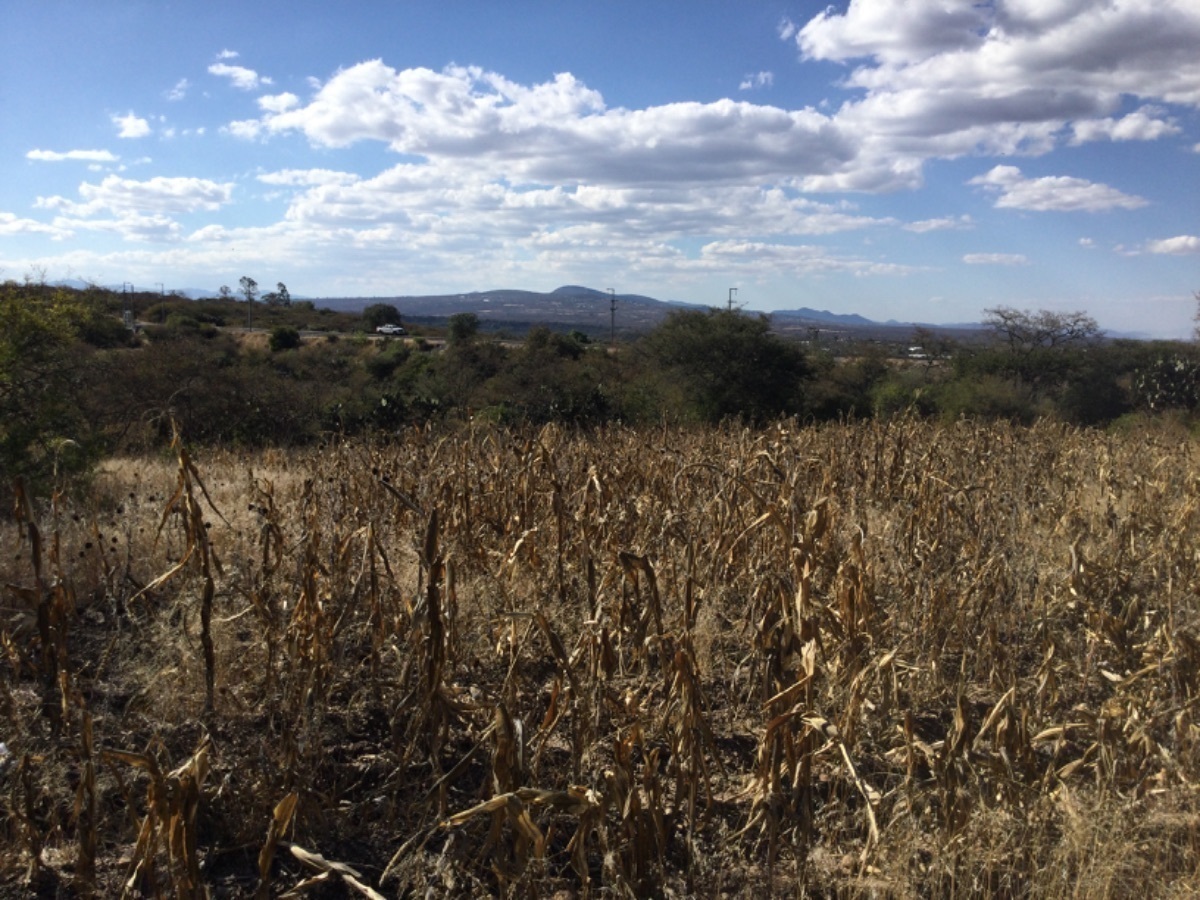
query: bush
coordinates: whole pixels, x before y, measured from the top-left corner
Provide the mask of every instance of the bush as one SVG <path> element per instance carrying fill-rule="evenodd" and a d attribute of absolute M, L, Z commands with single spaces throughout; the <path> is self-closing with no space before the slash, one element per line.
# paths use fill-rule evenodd
<path fill-rule="evenodd" d="M 0 287 L 0 483 L 5 491 L 13 478 L 25 477 L 38 491 L 67 475 L 87 471 L 97 450 L 93 425 L 81 412 L 76 398 L 87 391 L 92 381 L 91 356 L 79 341 L 80 330 L 90 319 L 91 311 L 76 295 L 35 286 L 23 286 L 10 282 Z"/>
<path fill-rule="evenodd" d="M 1009 379 L 991 375 L 986 375 L 975 378 L 960 378 L 944 384 L 937 393 L 937 407 L 944 420 L 952 421 L 961 417 L 987 419 L 1004 419 L 1017 423 L 1030 424 L 1037 418 L 1039 411 L 1029 391 L 1021 385 Z"/>
<path fill-rule="evenodd" d="M 810 372 L 802 350 L 770 333 L 769 321 L 764 316 L 752 317 L 730 310 L 673 311 L 664 323 L 644 339 L 643 347 L 667 377 L 676 383 L 681 393 L 686 417 L 712 424 L 728 418 L 742 418 L 759 422 L 798 410 L 802 386 Z"/>
<path fill-rule="evenodd" d="M 269 348 L 273 352 L 295 349 L 301 346 L 301 337 L 298 330 L 290 326 L 278 326 L 273 329 L 269 339 Z"/>

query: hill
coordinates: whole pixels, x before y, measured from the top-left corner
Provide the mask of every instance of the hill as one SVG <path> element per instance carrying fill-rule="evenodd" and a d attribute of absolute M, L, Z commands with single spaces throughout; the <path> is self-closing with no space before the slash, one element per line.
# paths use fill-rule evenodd
<path fill-rule="evenodd" d="M 341 311 L 357 312 L 374 303 L 391 303 L 409 318 L 446 318 L 457 313 L 475 313 L 485 326 L 544 324 L 594 331 L 609 329 L 613 295 L 608 292 L 578 285 L 566 285 L 549 292 L 503 289 L 458 294 L 328 298 L 316 301 L 318 305 Z M 910 333 L 914 324 L 893 321 L 877 322 L 854 313 L 838 313 L 804 307 L 790 310 L 772 311 L 769 315 L 775 328 L 782 332 L 806 332 L 815 329 L 828 333 L 849 332 L 894 336 L 899 332 Z M 644 331 L 655 326 L 675 309 L 704 309 L 703 304 L 661 300 L 639 294 L 615 294 L 617 330 L 624 332 Z"/>

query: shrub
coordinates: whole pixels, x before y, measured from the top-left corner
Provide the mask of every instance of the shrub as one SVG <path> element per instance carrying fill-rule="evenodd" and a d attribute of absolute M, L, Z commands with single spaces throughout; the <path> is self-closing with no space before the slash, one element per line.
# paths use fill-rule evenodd
<path fill-rule="evenodd" d="M 90 422 L 82 415 L 75 398 L 89 389 L 92 354 L 80 353 L 79 330 L 90 318 L 90 310 L 73 294 L 51 291 L 35 286 L 21 286 L 10 282 L 0 287 L 0 480 L 5 490 L 14 477 L 23 477 L 40 484 L 86 470 L 94 458 L 94 433 Z"/>
<path fill-rule="evenodd" d="M 802 385 L 810 372 L 802 350 L 770 333 L 769 321 L 763 316 L 753 317 L 727 310 L 672 312 L 664 323 L 644 339 L 644 347 L 655 362 L 680 386 L 687 417 L 713 423 L 729 418 L 743 417 L 754 422 L 794 412 L 799 406 Z"/>
<path fill-rule="evenodd" d="M 301 346 L 301 337 L 298 330 L 290 326 L 278 326 L 273 329 L 269 339 L 269 348 L 273 352 L 295 349 Z"/>

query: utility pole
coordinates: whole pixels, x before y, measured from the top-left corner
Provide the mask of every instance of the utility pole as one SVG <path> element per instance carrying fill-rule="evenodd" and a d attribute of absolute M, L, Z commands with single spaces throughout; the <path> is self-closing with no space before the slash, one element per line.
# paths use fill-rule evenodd
<path fill-rule="evenodd" d="M 610 345 L 615 351 L 615 314 L 617 302 L 614 289 L 610 288 L 606 290 L 610 293 Z"/>
<path fill-rule="evenodd" d="M 734 287 L 729 288 L 728 301 L 728 306 L 727 308 L 729 312 L 733 312 L 733 296 L 738 292 L 738 288 Z"/>

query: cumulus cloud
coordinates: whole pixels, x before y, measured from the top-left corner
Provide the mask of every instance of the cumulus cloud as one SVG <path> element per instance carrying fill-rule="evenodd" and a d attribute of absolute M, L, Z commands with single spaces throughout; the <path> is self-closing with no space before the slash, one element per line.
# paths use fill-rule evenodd
<path fill-rule="evenodd" d="M 176 214 L 216 210 L 230 202 L 233 188 L 232 183 L 218 183 L 210 180 L 190 177 L 157 177 L 142 181 L 121 178 L 111 174 L 99 184 L 84 182 L 79 188 L 80 202 L 57 196 L 36 198 L 35 207 L 58 210 L 68 215 L 85 217 L 104 212 L 145 215 L 162 214 Z"/>
<path fill-rule="evenodd" d="M 928 160 L 977 155 L 1042 155 L 1064 144 L 1098 140 L 1158 140 L 1180 133 L 1166 104 L 1200 104 L 1200 8 L 1191 0 L 1104 0 L 989 0 L 853 0 L 840 12 L 832 6 L 800 26 L 785 18 L 778 27 L 780 38 L 795 42 L 803 59 L 846 63 L 845 101 L 827 108 L 782 109 L 748 102 L 682 103 L 630 110 L 608 108 L 600 94 L 566 72 L 540 84 L 523 85 L 477 67 L 395 69 L 376 59 L 338 70 L 304 102 L 287 93 L 263 100 L 261 117 L 227 124 L 226 133 L 252 140 L 297 131 L 319 146 L 344 147 L 363 140 L 381 141 L 397 152 L 433 159 L 472 159 L 505 168 L 505 177 L 538 182 L 627 184 L 717 179 L 787 180 L 807 192 L 885 192 L 920 188 Z M 748 74 L 738 87 L 745 91 L 771 84 L 772 72 Z M 1116 115 L 1131 98 L 1140 104 L 1133 112 Z"/>
<path fill-rule="evenodd" d="M 905 157 L 918 166 L 925 160 L 974 154 L 1039 156 L 1066 142 L 1094 140 L 1156 140 L 1179 133 L 1174 121 L 1153 104 L 1178 104 L 1200 109 L 1200 6 L 1191 0 L 989 0 L 851 0 L 843 12 L 832 6 L 799 28 L 782 28 L 781 36 L 796 43 L 803 59 L 833 61 L 852 65 L 841 85 L 853 94 L 834 116 L 838 124 L 862 135 L 860 151 L 850 166 L 856 171 L 876 161 Z M 1143 107 L 1119 119 L 1113 116 L 1127 97 L 1142 101 Z M 891 187 L 913 186 L 898 177 Z M 853 184 L 853 171 L 842 178 Z"/>
<path fill-rule="evenodd" d="M 63 161 L 83 161 L 97 163 L 116 163 L 120 158 L 106 150 L 74 150 L 62 152 L 35 149 L 26 152 L 26 158 L 31 160 L 52 162 Z"/>
<path fill-rule="evenodd" d="M 1109 118 L 1079 121 L 1072 124 L 1073 136 L 1071 143 L 1076 144 L 1099 140 L 1123 141 L 1138 140 L 1147 141 L 1178 134 L 1181 130 L 1175 120 L 1164 115 L 1164 111 L 1157 107 L 1146 106 L 1119 119 Z"/>
<path fill-rule="evenodd" d="M 1025 266 L 1029 264 L 1028 258 L 1022 254 L 990 253 L 971 253 L 963 256 L 963 262 L 969 265 Z"/>
<path fill-rule="evenodd" d="M 67 216 L 56 217 L 54 225 L 72 232 L 84 231 L 111 234 L 128 241 L 153 241 L 158 242 L 178 240 L 182 233 L 182 228 L 176 221 L 167 216 L 159 214 L 145 215 L 133 212 L 126 212 L 111 218 L 78 218 Z"/>
<path fill-rule="evenodd" d="M 842 61 L 871 55 L 886 63 L 896 64 L 917 61 L 938 53 L 975 49 L 984 41 L 980 33 L 986 29 L 987 15 L 982 5 L 971 2 L 912 2 L 908 0 L 852 0 L 845 13 L 837 13 L 831 5 L 795 33 L 795 39 L 807 59 Z"/>
<path fill-rule="evenodd" d="M 396 70 L 375 59 L 337 72 L 307 104 L 266 110 L 263 118 L 230 123 L 228 132 L 244 138 L 299 131 L 317 146 L 343 147 L 365 140 L 382 141 L 396 152 L 436 159 L 468 160 L 473 168 L 485 162 L 515 181 L 557 184 L 600 183 L 615 185 L 700 182 L 713 184 L 831 174 L 854 155 L 853 142 L 824 115 L 812 109 L 790 110 L 724 100 L 708 103 L 677 103 L 637 110 L 607 109 L 600 94 L 567 73 L 540 84 L 522 85 L 478 68 L 451 67 L 439 72 L 426 69 Z"/>
<path fill-rule="evenodd" d="M 269 95 L 258 98 L 258 104 L 260 108 L 269 113 L 277 114 L 282 113 L 299 105 L 299 99 L 296 95 L 289 92 L 285 92 L 277 95 Z"/>
<path fill-rule="evenodd" d="M 166 94 L 166 98 L 171 101 L 178 101 L 185 98 L 190 87 L 190 81 L 186 78 L 181 78 Z"/>
<path fill-rule="evenodd" d="M 208 67 L 208 72 L 219 77 L 227 78 L 234 87 L 247 91 L 255 90 L 263 86 L 273 84 L 271 77 L 261 76 L 254 70 L 241 66 L 224 63 L 214 63 Z"/>
<path fill-rule="evenodd" d="M 144 137 L 151 133 L 151 128 L 147 120 L 130 112 L 123 116 L 112 115 L 111 119 L 118 128 L 118 137 L 133 139 Z"/>
<path fill-rule="evenodd" d="M 1167 255 L 1195 255 L 1200 254 L 1200 236 L 1190 235 L 1181 235 L 1175 237 L 1159 240 L 1153 240 L 1147 243 L 1146 248 L 1148 253 Z"/>
<path fill-rule="evenodd" d="M 1140 197 L 1129 195 L 1109 186 L 1074 177 L 1056 176 L 1025 178 L 1018 167 L 1002 165 L 995 167 L 985 174 L 969 180 L 968 184 L 980 186 L 997 196 L 995 207 L 1034 211 L 1083 212 L 1098 212 L 1116 209 L 1134 209 L 1146 206 L 1148 201 Z"/>
<path fill-rule="evenodd" d="M 0 212 L 0 236 L 12 236 L 24 234 L 38 234 L 47 235 L 54 239 L 60 239 L 70 236 L 69 230 L 57 226 L 49 225 L 33 220 L 19 217 L 12 213 Z"/>

